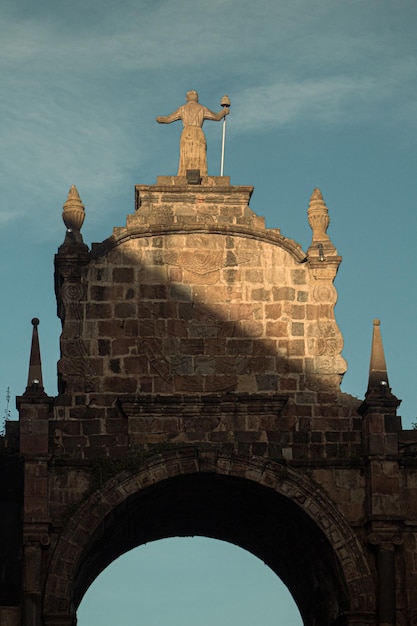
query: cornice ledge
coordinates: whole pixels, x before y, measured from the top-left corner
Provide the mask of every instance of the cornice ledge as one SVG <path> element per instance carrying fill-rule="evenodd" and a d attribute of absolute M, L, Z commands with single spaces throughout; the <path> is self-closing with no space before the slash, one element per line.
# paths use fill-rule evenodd
<path fill-rule="evenodd" d="M 104 256 L 114 248 L 132 239 L 146 237 L 151 237 L 163 235 L 205 233 L 205 234 L 234 235 L 251 238 L 280 246 L 292 255 L 296 261 L 303 263 L 307 261 L 307 256 L 299 244 L 293 240 L 287 238 L 280 234 L 275 230 L 263 229 L 259 229 L 247 226 L 235 224 L 175 224 L 171 225 L 155 224 L 149 224 L 128 228 L 124 227 L 115 229 L 112 235 L 102 242 L 92 244 L 91 256 L 95 258 Z"/>

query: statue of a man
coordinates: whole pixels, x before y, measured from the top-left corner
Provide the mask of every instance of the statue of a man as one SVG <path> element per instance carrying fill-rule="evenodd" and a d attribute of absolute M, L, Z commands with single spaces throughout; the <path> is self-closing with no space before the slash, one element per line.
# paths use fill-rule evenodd
<path fill-rule="evenodd" d="M 178 176 L 186 176 L 186 171 L 191 169 L 200 170 L 200 176 L 207 176 L 206 140 L 202 128 L 204 120 L 208 120 L 219 121 L 229 113 L 229 109 L 226 105 L 220 113 L 215 113 L 198 103 L 198 94 L 194 89 L 186 93 L 187 102 L 168 116 L 160 116 L 155 119 L 159 123 L 170 123 L 181 119 L 183 123 L 183 129 L 180 140 L 180 152 Z"/>

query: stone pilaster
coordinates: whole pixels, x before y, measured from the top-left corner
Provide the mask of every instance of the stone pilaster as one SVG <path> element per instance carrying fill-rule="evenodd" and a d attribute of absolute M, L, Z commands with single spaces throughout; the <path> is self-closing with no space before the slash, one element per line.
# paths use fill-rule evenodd
<path fill-rule="evenodd" d="M 390 529 L 383 525 L 374 524 L 375 530 L 369 534 L 368 538 L 369 544 L 375 548 L 376 552 L 377 580 L 377 604 L 378 626 L 394 626 L 396 623 L 396 596 L 398 591 L 396 572 L 396 553 L 397 549 L 402 543 L 402 538 L 395 528 Z"/>
<path fill-rule="evenodd" d="M 329 388 L 338 389 L 347 367 L 346 363 L 341 354 L 343 346 L 343 337 L 334 317 L 334 310 L 337 300 L 337 291 L 333 283 L 342 259 L 341 259 L 327 232 L 330 221 L 328 210 L 319 189 L 315 189 L 312 194 L 308 210 L 308 219 L 312 232 L 312 241 L 307 253 L 307 262 L 311 272 L 312 288 L 312 300 L 316 306 L 310 308 L 311 321 L 309 344 L 313 359 L 309 376 L 311 383 L 319 388 Z"/>
<path fill-rule="evenodd" d="M 42 580 L 43 550 L 49 546 L 48 462 L 49 454 L 49 420 L 51 413 L 53 399 L 44 392 L 38 334 L 39 319 L 35 318 L 31 321 L 33 325 L 32 341 L 29 367 L 28 382 L 25 393 L 15 400 L 19 412 L 20 434 L 20 453 L 24 460 L 23 544 L 22 613 L 22 626 L 41 626 L 42 596 Z"/>
<path fill-rule="evenodd" d="M 55 291 L 57 299 L 57 311 L 62 323 L 61 345 L 61 356 L 58 366 L 58 386 L 60 394 L 71 391 L 75 388 L 82 390 L 94 388 L 95 372 L 87 358 L 88 348 L 82 338 L 83 333 L 82 328 L 85 317 L 86 285 L 87 266 L 90 260 L 90 251 L 84 243 L 80 230 L 85 217 L 85 211 L 76 187 L 72 186 L 67 200 L 64 205 L 63 218 L 67 230 L 64 242 L 59 248 L 55 260 Z"/>

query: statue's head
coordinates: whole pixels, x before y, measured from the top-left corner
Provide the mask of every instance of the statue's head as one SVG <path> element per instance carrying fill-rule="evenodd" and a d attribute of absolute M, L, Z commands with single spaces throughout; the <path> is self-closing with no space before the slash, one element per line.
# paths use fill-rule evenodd
<path fill-rule="evenodd" d="M 187 102 L 198 102 L 198 94 L 195 90 L 191 90 L 187 92 L 186 95 Z"/>

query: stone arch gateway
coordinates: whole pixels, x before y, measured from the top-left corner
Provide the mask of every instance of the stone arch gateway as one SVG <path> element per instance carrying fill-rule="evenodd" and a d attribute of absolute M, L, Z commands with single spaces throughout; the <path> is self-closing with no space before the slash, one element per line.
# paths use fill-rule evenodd
<path fill-rule="evenodd" d="M 343 339 L 335 318 L 336 291 L 334 281 L 341 259 L 328 234 L 328 209 L 319 190 L 313 190 L 307 213 L 313 239 L 307 251 L 272 228 L 248 206 L 253 188 L 230 185 L 229 178 L 191 175 L 158 178 L 155 185 L 137 185 L 134 213 L 103 242 L 86 246 L 80 231 L 86 211 L 74 186 L 64 206 L 65 238 L 55 257 L 55 289 L 61 328 L 57 397 L 47 395 L 43 387 L 38 331 L 39 319 L 34 318 L 28 385 L 17 401 L 19 422 L 8 422 L 5 435 L 0 437 L 0 560 L 0 622 L 2 626 L 74 626 L 77 606 L 94 578 L 118 556 L 144 542 L 171 536 L 201 535 L 233 542 L 264 560 L 289 588 L 307 626 L 409 626 L 417 621 L 417 432 L 403 430 L 397 411 L 399 403 L 389 385 L 378 319 L 374 323 L 368 390 L 363 401 L 342 392 L 340 386 L 347 365 L 342 355 Z"/>
<path fill-rule="evenodd" d="M 226 540 L 248 550 L 266 562 L 290 589 L 306 625 L 356 623 L 372 612 L 372 600 L 375 592 L 368 564 L 357 539 L 347 522 L 318 486 L 304 474 L 265 459 L 213 453 L 209 450 L 186 448 L 152 457 L 134 472 L 124 472 L 109 480 L 86 501 L 69 521 L 60 538 L 48 570 L 45 594 L 45 624 L 73 623 L 74 612 L 89 585 L 110 562 L 128 550 L 149 541 L 173 536 L 200 535 Z"/>

